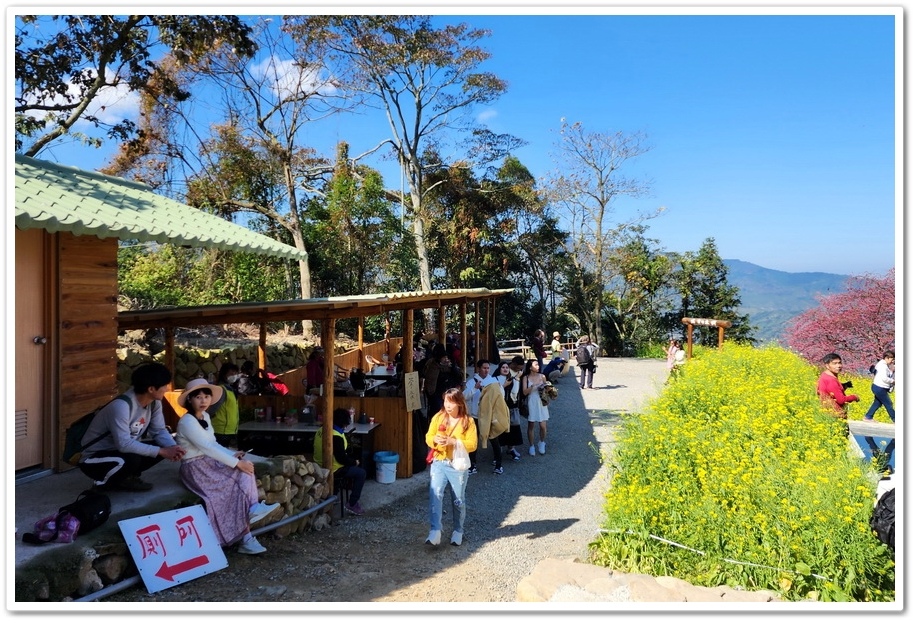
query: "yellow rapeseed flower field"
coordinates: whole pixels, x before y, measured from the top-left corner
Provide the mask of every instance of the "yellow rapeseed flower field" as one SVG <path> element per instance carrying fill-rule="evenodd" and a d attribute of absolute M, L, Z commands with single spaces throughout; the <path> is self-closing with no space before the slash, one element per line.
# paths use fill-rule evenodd
<path fill-rule="evenodd" d="M 894 601 L 894 559 L 868 528 L 876 479 L 868 465 L 850 454 L 843 424 L 825 412 L 813 391 L 819 371 L 790 352 L 774 346 L 755 348 L 727 343 L 721 350 L 697 349 L 695 357 L 644 412 L 626 417 L 614 456 L 607 459 L 615 470 L 607 496 L 605 530 L 592 546 L 594 561 L 617 570 L 679 577 L 696 584 L 713 586 L 722 584 L 777 591 L 787 599 Z"/>

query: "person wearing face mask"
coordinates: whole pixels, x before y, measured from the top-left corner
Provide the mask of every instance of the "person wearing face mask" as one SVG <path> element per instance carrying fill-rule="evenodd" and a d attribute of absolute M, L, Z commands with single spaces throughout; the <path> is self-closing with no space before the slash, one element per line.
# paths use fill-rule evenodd
<path fill-rule="evenodd" d="M 209 408 L 212 413 L 211 420 L 217 443 L 225 447 L 236 448 L 236 438 L 239 422 L 239 410 L 236 391 L 237 383 L 240 377 L 240 370 L 237 365 L 227 362 L 222 365 L 218 374 L 217 384 L 223 388 L 222 396 Z"/>

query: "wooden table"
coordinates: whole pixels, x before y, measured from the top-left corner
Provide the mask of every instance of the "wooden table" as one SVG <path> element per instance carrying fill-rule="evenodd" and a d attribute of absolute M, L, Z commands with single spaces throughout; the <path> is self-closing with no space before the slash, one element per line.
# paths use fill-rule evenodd
<path fill-rule="evenodd" d="M 270 456 L 284 454 L 297 454 L 312 455 L 315 434 L 321 428 L 320 424 L 299 422 L 292 424 L 273 421 L 248 421 L 240 424 L 238 430 L 238 446 L 240 450 L 249 451 L 262 456 Z M 359 447 L 364 457 L 367 451 L 371 462 L 374 432 L 381 424 L 376 422 L 371 424 L 353 424 L 344 431 L 354 442 L 354 446 Z M 364 459 L 363 464 L 369 466 Z"/>

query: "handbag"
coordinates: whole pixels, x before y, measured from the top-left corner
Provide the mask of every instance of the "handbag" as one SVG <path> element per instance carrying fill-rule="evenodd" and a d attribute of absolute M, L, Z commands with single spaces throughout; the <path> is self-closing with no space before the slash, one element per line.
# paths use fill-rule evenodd
<path fill-rule="evenodd" d="M 509 409 L 509 422 L 510 426 L 520 426 L 520 419 L 519 408 L 515 407 Z"/>
<path fill-rule="evenodd" d="M 73 503 L 60 508 L 61 512 L 68 512 L 79 520 L 80 524 L 78 534 L 82 535 L 104 524 L 109 518 L 111 511 L 111 502 L 107 495 L 91 490 L 84 490 Z"/>

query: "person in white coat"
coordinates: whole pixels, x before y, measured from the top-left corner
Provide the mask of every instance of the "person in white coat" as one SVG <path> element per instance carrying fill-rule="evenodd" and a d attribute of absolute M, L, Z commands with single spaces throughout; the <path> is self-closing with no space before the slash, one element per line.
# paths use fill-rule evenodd
<path fill-rule="evenodd" d="M 490 362 L 485 359 L 481 359 L 476 362 L 474 375 L 466 381 L 463 393 L 468 409 L 468 413 L 475 421 L 475 429 L 479 415 L 479 407 L 481 392 L 484 387 L 498 381 L 490 375 Z M 473 474 L 477 473 L 477 452 L 475 448 L 474 452 L 469 452 L 471 463 L 469 474 Z"/>

